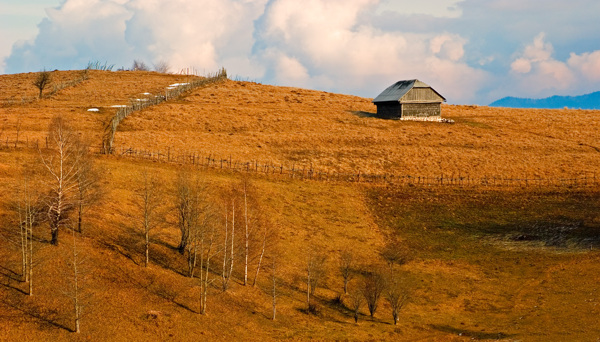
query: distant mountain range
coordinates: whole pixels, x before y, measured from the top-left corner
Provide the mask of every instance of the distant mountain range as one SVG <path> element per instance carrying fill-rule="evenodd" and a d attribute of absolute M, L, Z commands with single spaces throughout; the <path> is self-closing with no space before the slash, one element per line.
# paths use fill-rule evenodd
<path fill-rule="evenodd" d="M 490 104 L 489 106 L 494 107 L 525 108 L 546 108 L 551 109 L 568 107 L 566 108 L 581 109 L 600 109 L 600 91 L 580 96 L 553 96 L 542 99 L 535 99 L 511 97 L 505 97 Z"/>

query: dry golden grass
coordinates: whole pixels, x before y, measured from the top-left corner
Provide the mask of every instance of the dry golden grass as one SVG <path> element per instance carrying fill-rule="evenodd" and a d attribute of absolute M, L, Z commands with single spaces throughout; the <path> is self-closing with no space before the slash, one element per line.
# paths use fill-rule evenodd
<path fill-rule="evenodd" d="M 26 285 L 15 280 L 19 267 L 18 249 L 4 238 L 14 230 L 15 220 L 10 208 L 23 161 L 39 158 L 34 150 L 0 147 L 0 323 L 0 340 L 177 340 L 417 340 L 436 341 L 499 340 L 596 340 L 599 336 L 600 268 L 597 233 L 600 223 L 598 191 L 500 191 L 447 188 L 383 187 L 256 177 L 250 179 L 265 215 L 278 226 L 279 290 L 278 321 L 271 321 L 268 269 L 260 275 L 257 289 L 240 285 L 240 268 L 231 290 L 223 294 L 216 283 L 210 291 L 208 315 L 198 315 L 198 283 L 184 276 L 185 262 L 175 249 L 179 238 L 172 214 L 155 233 L 149 269 L 143 268 L 142 239 L 136 234 L 134 193 L 141 169 L 148 168 L 162 179 L 166 205 L 172 202 L 173 185 L 180 166 L 104 156 L 97 157 L 107 195 L 87 218 L 86 232 L 78 241 L 85 254 L 87 306 L 79 337 L 68 330 L 73 328 L 70 302 L 62 292 L 68 285 L 65 277 L 71 237 L 63 231 L 59 248 L 41 242 L 34 297 L 23 295 Z M 382 120 L 368 116 L 376 110 L 368 99 L 300 89 L 230 81 L 192 92 L 190 96 L 135 113 L 124 121 L 115 140 L 117 147 L 204 152 L 240 160 L 257 159 L 276 163 L 310 165 L 329 170 L 432 175 L 460 173 L 474 175 L 527 174 L 551 177 L 597 170 L 598 111 L 544 110 L 516 110 L 463 106 L 443 106 L 443 115 L 457 120 L 455 125 Z M 0 107 L 0 141 L 15 141 L 17 122 L 21 122 L 20 141 L 43 140 L 51 116 L 65 114 L 95 144 L 99 144 L 104 125 L 115 111 L 112 105 L 122 104 L 144 92 L 158 93 L 169 84 L 186 81 L 184 76 L 149 73 L 92 71 L 88 80 L 45 99 L 24 104 L 13 103 Z M 354 324 L 346 296 L 339 305 L 335 300 L 342 290 L 342 280 L 336 270 L 338 252 L 350 247 L 365 269 L 384 262 L 378 252 L 392 235 L 408 245 L 414 260 L 399 268 L 411 290 L 411 301 L 401 313 L 399 326 L 392 325 L 390 307 L 383 300 L 374 320 L 367 318 L 367 308 L 362 307 L 360 324 Z M 328 255 L 328 279 L 315 300 L 321 311 L 319 316 L 305 314 L 303 278 L 306 253 L 316 244 Z M 565 222 L 579 227 L 563 236 L 565 245 L 549 245 L 545 238 L 523 242 L 513 239 L 514 234 L 534 234 L 526 229 L 534 224 L 561 224 Z M 1 100 L 36 95 L 32 74 L 0 76 Z M 241 179 L 241 174 L 198 169 L 217 202 Z M 75 72 L 54 72 L 65 81 L 78 77 Z M 49 232 L 44 224 L 37 235 L 46 242 Z M 101 108 L 99 113 L 86 112 L 89 107 Z"/>
<path fill-rule="evenodd" d="M 21 103 L 21 97 L 35 98 L 38 90 L 32 85 L 37 73 L 9 75 L 0 75 L 0 82 L 0 131 L 5 130 L 0 138 L 5 144 L 7 138 L 14 143 L 16 136 L 17 128 L 20 123 L 20 143 L 38 141 L 43 143 L 51 117 L 58 115 L 62 115 L 70 119 L 74 126 L 86 136 L 94 146 L 99 146 L 106 125 L 116 111 L 115 105 L 128 105 L 132 99 L 143 98 L 145 93 L 162 94 L 167 86 L 174 83 L 186 82 L 190 76 L 164 74 L 137 71 L 109 72 L 90 70 L 88 74 L 88 79 L 74 86 L 62 89 L 52 96 L 29 102 Z M 56 84 L 80 78 L 83 71 L 54 71 L 49 89 Z M 87 112 L 91 108 L 98 108 L 100 112 Z"/>
<path fill-rule="evenodd" d="M 595 171 L 598 167 L 599 148 L 595 134 L 600 130 L 600 111 L 502 109 L 496 108 L 460 106 L 443 106 L 443 116 L 457 120 L 455 125 L 387 120 L 369 117 L 377 111 L 369 99 L 301 89 L 267 86 L 253 83 L 229 81 L 212 87 L 197 90 L 181 101 L 151 108 L 133 115 L 124 122 L 116 136 L 115 145 L 150 150 L 191 151 L 244 161 L 257 160 L 290 166 L 294 164 L 329 171 L 428 176 L 451 175 L 489 176 L 534 177 L 562 177 Z"/>

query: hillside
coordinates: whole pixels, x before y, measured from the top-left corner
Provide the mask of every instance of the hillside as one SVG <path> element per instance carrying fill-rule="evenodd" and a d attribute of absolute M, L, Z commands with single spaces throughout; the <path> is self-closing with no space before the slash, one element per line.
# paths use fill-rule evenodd
<path fill-rule="evenodd" d="M 133 113 L 122 122 L 115 137 L 116 155 L 93 155 L 103 195 L 85 214 L 83 234 L 63 227 L 59 246 L 51 246 L 48 221 L 34 228 L 35 264 L 34 296 L 27 296 L 28 284 L 21 281 L 17 205 L 26 178 L 37 195 L 49 192 L 39 154 L 44 153 L 50 118 L 61 113 L 98 152 L 106 125 L 119 106 L 150 94 L 161 94 L 168 85 L 190 81 L 191 76 L 138 72 L 88 72 L 87 77 L 38 101 L 32 84 L 35 74 L 0 75 L 0 242 L 0 340 L 62 341 L 227 340 L 396 340 L 455 341 L 482 340 L 594 340 L 600 336 L 597 319 L 600 312 L 599 195 L 597 183 L 544 187 L 442 186 L 302 180 L 171 162 L 128 157 L 127 150 L 167 151 L 173 156 L 194 151 L 239 161 L 255 160 L 334 171 L 430 175 L 523 175 L 553 177 L 593 174 L 598 168 L 598 111 L 510 109 L 469 106 L 444 106 L 442 115 L 456 120 L 454 125 L 377 119 L 369 99 L 296 88 L 278 87 L 230 80 L 195 90 L 176 99 Z M 211 263 L 206 314 L 200 314 L 201 280 L 189 277 L 186 258 L 176 250 L 181 234 L 177 224 L 177 184 L 184 170 L 198 178 L 211 209 L 209 219 L 220 244 L 224 237 L 225 221 L 236 225 L 235 264 L 229 290 L 221 290 L 223 252 L 218 247 Z M 352 301 L 370 272 L 387 273 L 390 250 L 404 261 L 394 267 L 400 286 L 409 299 L 400 312 L 398 325 L 393 324 L 391 306 L 383 293 L 373 319 L 364 300 L 359 307 L 359 323 L 354 323 Z M 150 265 L 145 268 L 139 201 L 144 171 L 155 176 L 160 191 L 161 223 L 151 232 Z M 74 240 L 81 253 L 83 315 L 80 334 L 74 333 L 73 304 L 68 295 Z M 306 311 L 306 264 L 314 255 L 325 259 L 313 300 L 314 312 Z M 339 260 L 346 250 L 353 254 L 355 272 L 345 296 Z M 249 214 L 250 240 L 249 285 L 243 286 L 244 214 Z M 256 286 L 252 286 L 265 227 L 269 236 Z M 53 72 L 56 83 L 81 79 L 81 71 Z M 271 320 L 273 273 L 276 281 L 277 320 Z M 243 184 L 249 184 L 248 199 L 242 195 Z M 75 223 L 75 211 L 69 212 L 70 222 Z"/>
<path fill-rule="evenodd" d="M 534 99 L 511 97 L 505 97 L 490 104 L 491 107 L 527 108 L 544 108 L 551 109 L 566 108 L 581 109 L 596 110 L 600 109 L 600 91 L 578 96 L 553 96 L 542 99 Z"/>
<path fill-rule="evenodd" d="M 119 152 L 131 149 L 177 154 L 192 152 L 245 162 L 255 160 L 281 165 L 303 167 L 335 172 L 388 173 L 427 177 L 443 175 L 529 177 L 569 177 L 596 171 L 599 146 L 595 134 L 600 130 L 599 111 L 517 109 L 445 105 L 441 114 L 456 121 L 454 125 L 384 120 L 373 117 L 376 110 L 370 99 L 294 88 L 276 87 L 246 82 L 229 81 L 215 86 L 198 89 L 184 98 L 146 109 L 129 117 L 118 129 L 114 144 Z M 49 98 L 21 105 L 3 106 L 0 116 L 5 132 L 2 139 L 15 140 L 16 128 L 20 124 L 20 141 L 43 141 L 49 118 L 59 113 L 70 117 L 99 151 L 105 126 L 117 110 L 111 106 L 128 104 L 133 100 L 145 97 L 144 93 L 161 94 L 168 85 L 185 81 L 190 77 L 149 73 L 91 71 L 89 79 L 74 87 L 65 89 Z M 22 93 L 33 97 L 37 90 L 31 85 L 33 74 L 7 75 L 0 78 L 2 91 L 0 102 L 14 101 Z M 65 79 L 77 78 L 77 72 L 57 74 Z M 98 108 L 100 112 L 88 112 L 87 108 Z"/>

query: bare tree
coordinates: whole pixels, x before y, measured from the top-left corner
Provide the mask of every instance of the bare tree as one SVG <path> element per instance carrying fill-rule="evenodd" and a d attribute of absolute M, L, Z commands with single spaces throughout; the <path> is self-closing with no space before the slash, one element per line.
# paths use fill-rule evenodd
<path fill-rule="evenodd" d="M 351 291 L 350 294 L 350 298 L 351 308 L 353 312 L 353 315 L 355 323 L 358 323 L 360 308 L 364 300 L 364 297 L 361 291 L 358 287 L 354 287 Z"/>
<path fill-rule="evenodd" d="M 168 73 L 170 68 L 169 64 L 165 61 L 164 60 L 160 60 L 154 64 L 154 69 L 156 72 L 163 73 Z"/>
<path fill-rule="evenodd" d="M 262 238 L 262 242 L 260 248 L 260 252 L 258 256 L 258 260 L 256 264 L 256 271 L 254 275 L 254 279 L 252 282 L 252 286 L 256 286 L 256 282 L 258 278 L 258 274 L 260 271 L 263 259 L 264 259 L 267 249 L 271 251 L 270 254 L 272 254 L 277 244 L 277 234 L 278 230 L 274 224 L 268 220 L 262 220 L 261 226 L 263 227 Z"/>
<path fill-rule="evenodd" d="M 276 279 L 277 271 L 277 259 L 274 254 L 272 258 L 271 281 L 272 285 L 271 289 L 272 299 L 272 321 L 276 320 L 276 315 L 277 311 L 276 307 L 277 303 L 277 277 Z"/>
<path fill-rule="evenodd" d="M 354 255 L 351 250 L 346 249 L 341 252 L 340 256 L 339 265 L 339 269 L 343 279 L 344 289 L 344 294 L 348 294 L 348 285 L 349 281 L 353 278 L 354 274 Z"/>
<path fill-rule="evenodd" d="M 241 186 L 243 191 L 244 205 L 244 218 L 245 222 L 244 239 L 244 273 L 243 284 L 247 286 L 248 280 L 248 271 L 249 255 L 249 251 L 250 235 L 251 231 L 249 228 L 248 205 L 248 201 L 249 189 L 250 185 L 247 177 L 242 180 Z"/>
<path fill-rule="evenodd" d="M 398 279 L 395 275 L 391 275 L 385 290 L 385 297 L 390 306 L 392 310 L 392 314 L 395 326 L 398 322 L 399 318 L 399 313 L 408 301 L 409 299 L 409 293 L 403 287 L 400 283 Z"/>
<path fill-rule="evenodd" d="M 385 288 L 385 280 L 381 272 L 377 270 L 373 270 L 366 273 L 363 280 L 362 289 L 363 296 L 364 296 L 369 310 L 370 316 L 373 318 L 378 306 L 379 300 Z"/>
<path fill-rule="evenodd" d="M 178 224 L 182 234 L 182 238 L 179 246 L 180 252 L 182 249 L 186 255 L 188 264 L 188 275 L 193 278 L 195 269 L 198 262 L 198 257 L 203 255 L 205 238 L 207 229 L 212 228 L 212 215 L 211 204 L 208 198 L 208 192 L 206 186 L 197 175 L 193 175 L 188 171 L 183 171 L 178 174 L 177 197 Z"/>
<path fill-rule="evenodd" d="M 223 291 L 227 291 L 231 277 L 233 272 L 234 258 L 235 227 L 235 200 L 233 197 L 231 200 L 232 213 L 231 211 L 231 228 L 229 229 L 228 203 L 225 204 L 226 209 L 225 210 L 224 241 L 222 249 L 223 253 L 222 278 L 222 287 Z"/>
<path fill-rule="evenodd" d="M 325 268 L 326 256 L 322 253 L 320 249 L 314 247 L 309 250 L 307 257 L 306 265 L 307 307 L 307 312 L 314 312 L 315 308 L 311 303 L 311 296 L 314 296 L 317 288 L 319 284 L 323 279 L 325 275 Z"/>
<path fill-rule="evenodd" d="M 155 229 L 159 224 L 161 215 L 160 210 L 162 198 L 158 179 L 154 176 L 149 175 L 148 169 L 144 168 L 141 174 L 141 186 L 136 191 L 137 200 L 136 204 L 140 213 L 140 224 L 142 228 L 142 232 L 144 237 L 145 263 L 145 267 L 148 267 L 149 261 L 149 250 L 151 238 L 151 231 Z"/>
<path fill-rule="evenodd" d="M 51 72 L 45 70 L 38 73 L 36 78 L 33 83 L 33 85 L 37 87 L 39 90 L 39 97 L 41 100 L 43 93 L 43 91 L 47 85 L 51 83 L 52 77 L 52 76 Z"/>
<path fill-rule="evenodd" d="M 192 186 L 189 172 L 182 171 L 177 174 L 176 193 L 176 209 L 178 221 L 178 226 L 181 233 L 181 238 L 178 248 L 179 254 L 184 254 L 188 243 L 191 224 L 190 219 L 191 219 L 192 201 Z"/>
<path fill-rule="evenodd" d="M 201 295 L 201 314 L 206 314 L 207 305 L 208 289 L 211 284 L 214 280 L 210 278 L 210 263 L 212 258 L 220 252 L 215 247 L 216 237 L 217 239 L 215 225 L 211 214 L 211 210 L 208 208 L 205 216 L 206 223 L 201 231 L 200 244 L 200 273 Z"/>
<path fill-rule="evenodd" d="M 72 209 L 76 202 L 76 194 L 78 186 L 77 179 L 81 169 L 81 162 L 86 152 L 81 149 L 81 144 L 78 136 L 62 116 L 57 116 L 52 119 L 49 127 L 48 138 L 52 145 L 47 149 L 39 151 L 40 157 L 49 177 L 47 184 L 49 188 L 49 193 L 46 199 L 47 214 L 51 232 L 51 243 L 58 246 L 59 240 L 59 229 L 66 224 L 67 214 Z"/>
<path fill-rule="evenodd" d="M 40 210 L 35 188 L 31 183 L 27 172 L 23 172 L 22 181 L 18 190 L 17 201 L 15 208 L 18 216 L 19 236 L 22 264 L 22 281 L 28 282 L 28 294 L 33 296 L 33 278 L 35 261 L 34 260 L 34 239 L 33 234 L 34 228 L 38 226 L 40 220 L 39 217 Z"/>
<path fill-rule="evenodd" d="M 79 233 L 83 233 L 83 218 L 86 211 L 100 200 L 103 194 L 100 182 L 100 176 L 95 167 L 89 151 L 89 146 L 86 144 L 80 143 L 79 152 L 81 157 L 76 175 L 77 190 L 76 197 L 76 203 L 78 217 L 77 220 L 77 230 Z"/>
<path fill-rule="evenodd" d="M 75 229 L 71 229 L 73 242 L 71 260 L 68 262 L 71 269 L 70 281 L 70 287 L 67 291 L 67 296 L 72 300 L 73 310 L 73 316 L 75 328 L 72 332 L 80 333 L 80 329 L 83 307 L 84 307 L 82 298 L 83 286 L 83 277 L 82 266 L 84 259 L 80 256 L 81 251 L 78 247 L 77 242 L 77 237 L 75 233 Z"/>
<path fill-rule="evenodd" d="M 256 270 L 252 286 L 255 287 L 261 266 L 263 258 L 264 257 L 268 239 L 269 235 L 269 227 L 270 225 L 266 223 L 263 223 L 263 235 L 260 253 L 257 264 L 256 269 Z"/>

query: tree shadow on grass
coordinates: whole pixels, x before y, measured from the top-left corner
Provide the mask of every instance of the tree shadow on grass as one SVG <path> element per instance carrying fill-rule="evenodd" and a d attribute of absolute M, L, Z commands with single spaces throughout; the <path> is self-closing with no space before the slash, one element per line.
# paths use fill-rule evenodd
<path fill-rule="evenodd" d="M 317 296 L 313 296 L 311 302 L 311 307 L 309 310 L 306 306 L 295 308 L 298 312 L 320 318 L 335 323 L 347 325 L 354 325 L 354 311 L 348 308 L 339 298 L 329 299 L 321 298 Z M 359 314 L 359 322 L 368 322 L 388 325 L 392 325 L 388 321 L 360 313 Z M 326 309 L 336 312 L 349 319 L 346 321 L 341 320 L 327 313 Z"/>
<path fill-rule="evenodd" d="M 516 336 L 515 334 L 508 334 L 501 332 L 494 332 L 476 331 L 462 328 L 458 328 L 452 327 L 448 325 L 430 325 L 431 328 L 444 332 L 466 337 L 478 340 L 490 340 L 505 339 L 510 338 Z"/>
<path fill-rule="evenodd" d="M 10 269 L 1 265 L 0 266 L 0 275 L 5 277 L 6 281 L 5 283 L 0 284 L 1 285 L 7 288 L 15 290 L 25 295 L 28 295 L 28 293 L 20 288 L 16 285 L 13 285 L 13 282 L 17 283 L 21 283 L 21 276 L 17 273 Z"/>
<path fill-rule="evenodd" d="M 61 319 L 58 311 L 34 306 L 30 305 L 26 305 L 22 300 L 18 300 L 7 298 L 3 298 L 0 303 L 5 305 L 10 308 L 19 312 L 23 315 L 32 318 L 36 319 L 42 326 L 59 328 L 70 332 L 74 332 L 74 329 L 70 328 L 63 324 L 59 322 Z"/>

